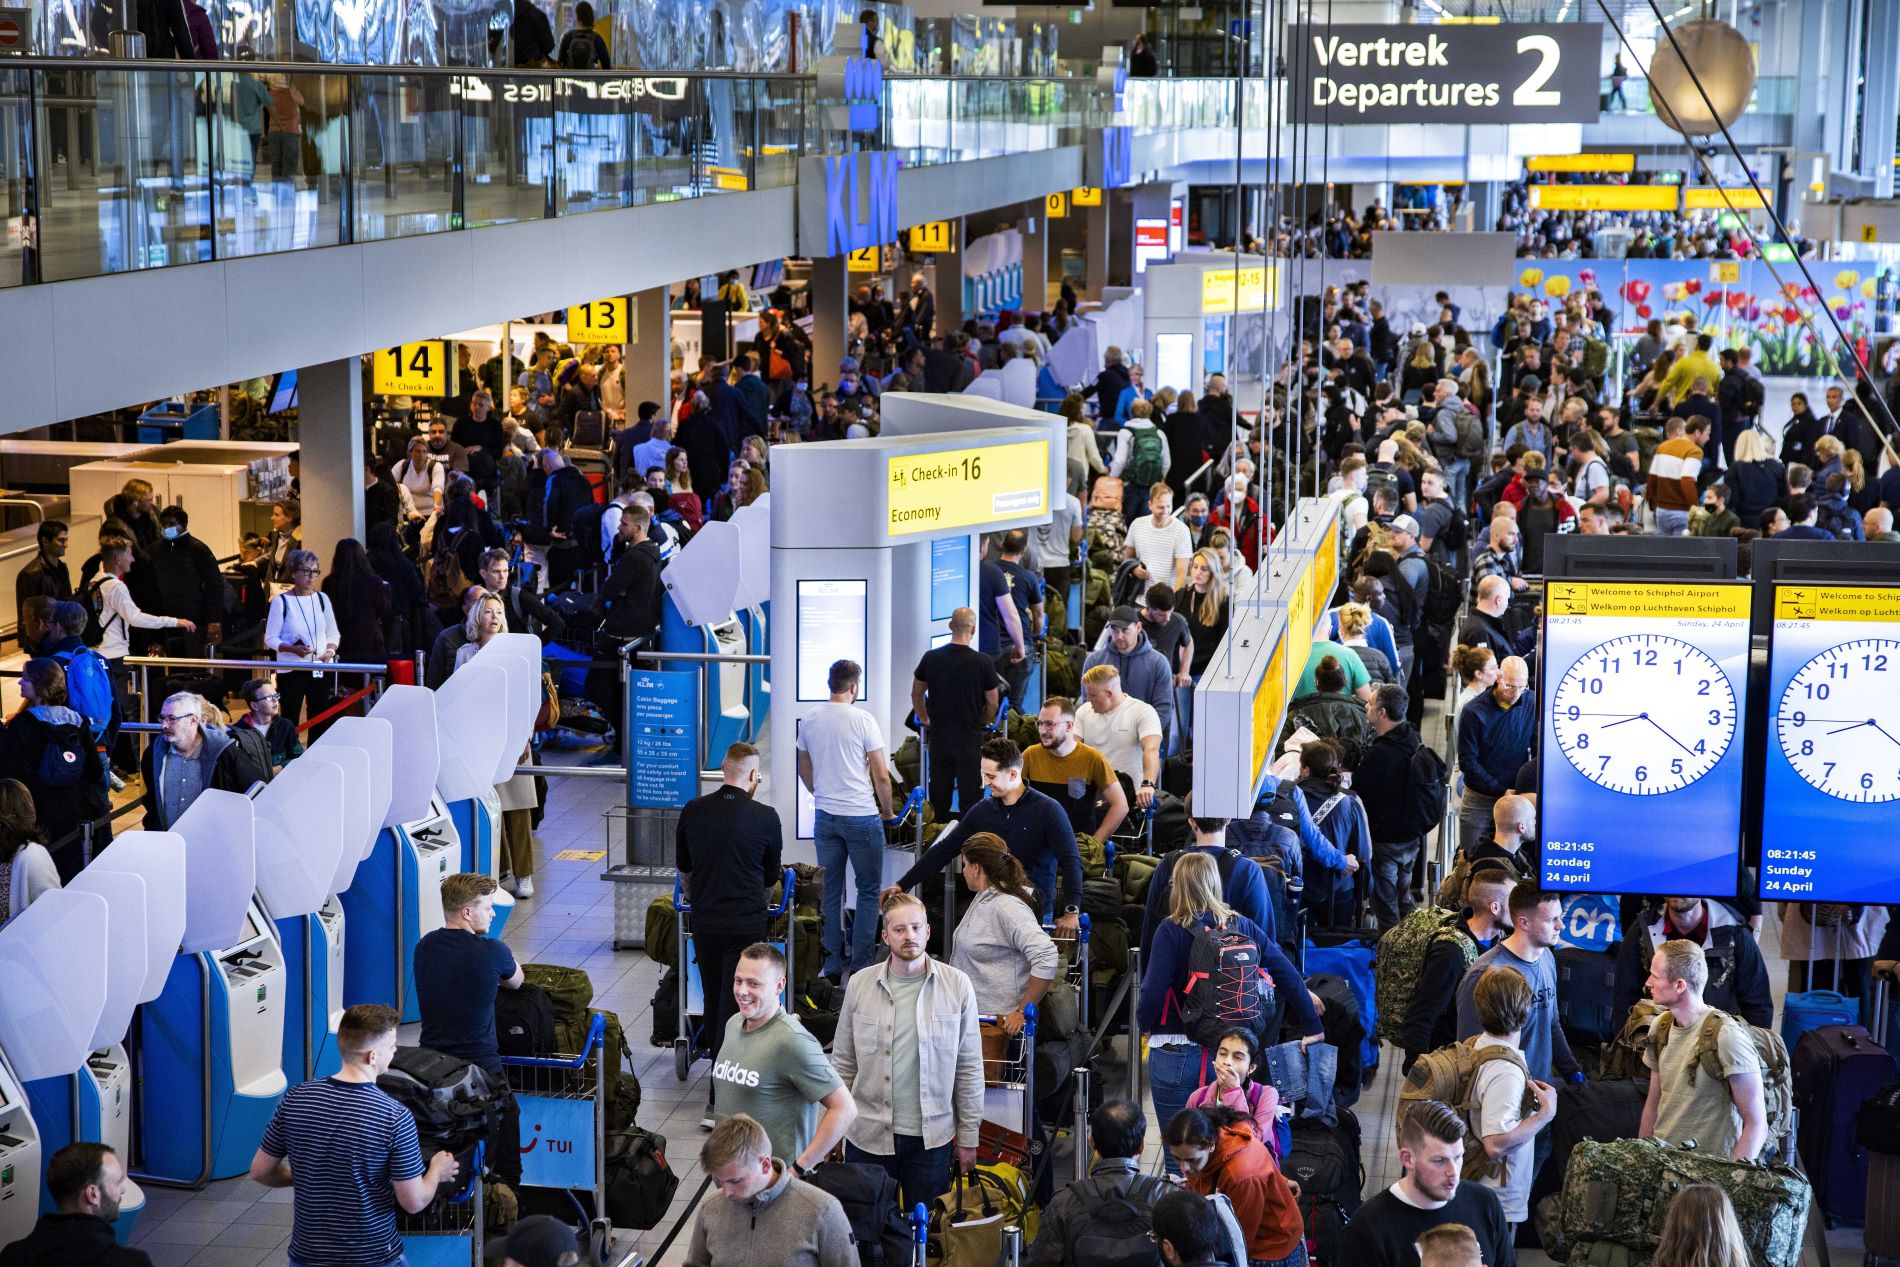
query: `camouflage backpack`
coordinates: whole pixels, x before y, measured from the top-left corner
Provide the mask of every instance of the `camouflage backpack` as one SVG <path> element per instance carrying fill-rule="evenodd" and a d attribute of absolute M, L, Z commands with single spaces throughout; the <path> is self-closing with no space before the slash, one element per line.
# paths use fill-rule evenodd
<path fill-rule="evenodd" d="M 1490 1044 L 1478 1048 L 1475 1038 L 1457 1042 L 1420 1056 L 1400 1088 L 1395 1123 L 1395 1134 L 1402 1128 L 1411 1105 L 1428 1100 L 1438 1101 L 1456 1110 L 1465 1122 L 1465 1147 L 1462 1177 L 1468 1179 L 1488 1178 L 1503 1181 L 1505 1159 L 1489 1157 L 1478 1128 L 1483 1105 L 1474 1097 L 1476 1076 L 1484 1066 L 1497 1060 L 1507 1061 L 1529 1074 L 1521 1051 L 1514 1046 Z M 1527 1081 L 1524 1094 L 1526 1115 L 1536 1112 L 1536 1102 Z"/>
<path fill-rule="evenodd" d="M 1718 1079 L 1722 1078 L 1718 1052 L 1719 1033 L 1727 1023 L 1744 1027 L 1751 1040 L 1762 1066 L 1763 1095 L 1767 1130 L 1762 1156 L 1773 1157 L 1781 1144 L 1794 1132 L 1793 1080 L 1788 1049 L 1776 1031 L 1751 1025 L 1741 1018 L 1713 1009 L 1709 1018 L 1717 1023 L 1702 1026 L 1697 1038 L 1695 1062 L 1690 1067 L 1691 1082 L 1701 1073 Z M 1658 1016 L 1649 1037 L 1649 1048 L 1660 1069 L 1661 1055 L 1677 1025 L 1666 1011 Z"/>
<path fill-rule="evenodd" d="M 1411 994 L 1417 987 L 1428 952 L 1442 937 L 1458 939 L 1467 969 L 1480 952 L 1474 940 L 1459 932 L 1460 918 L 1456 912 L 1427 904 L 1417 908 L 1381 936 L 1375 956 L 1375 1000 L 1378 1017 L 1378 1041 L 1400 1042 L 1405 1013 Z"/>
<path fill-rule="evenodd" d="M 1459 911 L 1468 905 L 1468 889 L 1471 877 L 1472 867 L 1469 857 L 1461 847 L 1454 855 L 1453 866 L 1438 890 L 1434 900 L 1437 906 L 1452 911 Z M 1521 869 L 1503 859 L 1492 858 L 1486 861 L 1509 869 L 1514 879 L 1523 878 Z"/>
<path fill-rule="evenodd" d="M 1634 1267 L 1647 1263 L 1655 1254 L 1669 1207 L 1677 1193 L 1691 1184 L 1709 1182 L 1728 1194 L 1754 1263 L 1762 1267 L 1795 1267 L 1799 1265 L 1811 1191 L 1807 1178 L 1791 1167 L 1730 1160 L 1672 1148 L 1654 1140 L 1625 1139 L 1602 1142 L 1580 1140 L 1571 1153 L 1557 1206 L 1558 1244 L 1568 1248 L 1562 1259 L 1575 1266 L 1613 1267 L 1626 1259 Z M 1549 1225 L 1549 1208 L 1539 1206 L 1539 1229 Z"/>
<path fill-rule="evenodd" d="M 1601 1057 L 1600 1077 L 1606 1079 L 1636 1079 L 1649 1077 L 1649 1071 L 1643 1060 L 1643 1052 L 1648 1048 L 1653 1021 L 1666 1010 L 1649 999 L 1640 999 L 1631 1007 L 1624 1025 L 1603 1049 Z"/>

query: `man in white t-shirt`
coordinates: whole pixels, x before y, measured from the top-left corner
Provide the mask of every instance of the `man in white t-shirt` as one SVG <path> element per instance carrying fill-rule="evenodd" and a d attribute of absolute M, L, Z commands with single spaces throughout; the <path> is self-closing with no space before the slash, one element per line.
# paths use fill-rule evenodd
<path fill-rule="evenodd" d="M 1488 968 L 1476 986 L 1474 999 L 1484 1031 L 1469 1041 L 1480 1052 L 1501 1048 L 1506 1054 L 1492 1056 L 1479 1066 L 1473 1078 L 1471 1100 L 1479 1109 L 1473 1126 L 1482 1144 L 1486 1159 L 1476 1181 L 1496 1191 L 1506 1220 L 1514 1226 L 1528 1220 L 1536 1135 L 1555 1118 L 1556 1092 L 1549 1084 L 1529 1077 L 1519 1045 L 1521 1032 L 1530 1015 L 1533 998 L 1525 977 L 1509 968 Z"/>
<path fill-rule="evenodd" d="M 1126 777 L 1134 790 L 1133 802 L 1144 811 L 1151 805 L 1160 771 L 1162 726 L 1153 706 L 1122 691 L 1119 673 L 1110 665 L 1098 665 L 1084 672 L 1082 681 L 1087 701 L 1076 710 L 1074 734 L 1083 742 L 1099 750 L 1118 775 Z"/>
<path fill-rule="evenodd" d="M 855 661 L 839 660 L 828 672 L 829 701 L 798 721 L 797 733 L 797 770 L 800 783 L 812 794 L 815 806 L 815 845 L 819 864 L 824 868 L 823 943 L 826 953 L 825 974 L 838 980 L 871 962 L 877 930 L 878 895 L 882 886 L 886 843 L 885 824 L 893 816 L 891 784 L 882 732 L 870 712 L 856 708 L 863 670 Z M 855 874 L 857 891 L 856 917 L 848 962 L 843 949 L 843 895 L 847 861 Z"/>
<path fill-rule="evenodd" d="M 1071 565 L 1076 547 L 1083 538 L 1084 516 L 1079 499 L 1072 493 L 1065 492 L 1056 499 L 1049 523 L 1030 529 L 1031 561 L 1049 589 L 1056 591 L 1066 605 L 1074 575 Z"/>
<path fill-rule="evenodd" d="M 1186 584 L 1188 565 L 1193 553 L 1192 535 L 1186 525 L 1174 519 L 1171 513 L 1173 494 L 1166 482 L 1156 482 L 1149 491 L 1149 515 L 1137 520 L 1128 527 L 1125 539 L 1124 557 L 1139 560 L 1137 575 L 1143 582 L 1143 591 L 1154 582 L 1163 582 L 1178 590 Z"/>

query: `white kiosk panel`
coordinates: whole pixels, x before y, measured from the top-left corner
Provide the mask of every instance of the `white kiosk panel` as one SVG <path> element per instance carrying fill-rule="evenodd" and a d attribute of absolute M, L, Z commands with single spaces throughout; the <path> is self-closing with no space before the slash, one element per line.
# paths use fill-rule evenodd
<path fill-rule="evenodd" d="M 699 627 L 729 619 L 737 606 L 743 553 L 741 531 L 730 522 L 708 521 L 680 552 L 679 559 L 691 561 L 686 567 L 668 566 L 661 580 L 683 618 L 692 626 Z"/>
<path fill-rule="evenodd" d="M 347 890 L 360 863 L 373 849 L 387 805 L 377 809 L 370 794 L 357 794 L 367 788 L 371 779 L 372 758 L 368 752 L 341 744 L 307 749 L 304 758 L 312 764 L 335 770 L 342 779 L 343 794 L 340 803 L 341 846 L 328 893 L 339 893 Z"/>
<path fill-rule="evenodd" d="M 0 981 L 7 983 L 0 993 L 0 1030 L 11 1067 L 22 1081 L 69 1076 L 85 1062 L 107 1000 L 107 965 L 110 912 L 107 900 L 96 893 L 67 889 L 46 893 L 0 931 Z"/>
<path fill-rule="evenodd" d="M 508 674 L 508 685 L 505 740 L 492 782 L 498 785 L 513 777 L 514 768 L 533 737 L 535 721 L 542 701 L 541 666 L 542 649 L 538 637 L 526 634 L 503 634 L 495 637 L 474 657 L 477 664 L 498 663 Z"/>
<path fill-rule="evenodd" d="M 400 753 L 401 778 L 392 778 L 392 795 L 381 826 L 393 826 L 429 817 L 440 763 L 440 743 L 436 725 L 436 694 L 424 687 L 397 684 L 386 689 L 369 715 L 387 721 L 392 728 L 391 770 Z"/>
<path fill-rule="evenodd" d="M 184 838 L 175 832 L 133 831 L 116 836 L 110 848 L 100 853 L 81 875 L 120 871 L 140 878 L 144 886 L 146 951 L 144 957 L 147 972 L 135 1001 L 144 1004 L 157 998 L 163 989 L 186 930 L 187 850 Z"/>
<path fill-rule="evenodd" d="M 105 899 L 110 910 L 105 935 L 108 971 L 105 1004 L 88 1046 L 95 1051 L 123 1041 L 148 977 L 150 948 L 147 930 L 147 891 L 145 881 L 135 873 L 87 867 L 66 887 L 70 891 L 93 893 Z M 163 955 L 168 965 L 172 957 L 169 948 Z"/>
<path fill-rule="evenodd" d="M 493 775 L 506 744 L 508 672 L 495 661 L 480 662 L 470 659 L 436 690 L 436 724 L 441 741 L 436 787 L 444 801 L 453 802 L 482 795 L 493 790 Z"/>
<path fill-rule="evenodd" d="M 307 749 L 307 753 L 355 748 L 367 754 L 369 759 L 367 779 L 354 774 L 352 764 L 344 765 L 351 803 L 362 803 L 371 822 L 359 828 L 362 834 L 361 853 L 365 857 L 373 846 L 375 835 L 385 823 L 392 794 L 393 729 L 389 721 L 376 717 L 340 717 L 333 721 L 326 732 Z M 358 830 L 351 817 L 346 816 L 346 839 L 356 840 Z"/>
<path fill-rule="evenodd" d="M 734 611 L 758 606 L 770 600 L 770 493 L 736 510 L 727 522 L 739 530 L 739 581 L 733 604 Z"/>
<path fill-rule="evenodd" d="M 251 800 L 242 794 L 211 789 L 203 792 L 173 826 L 186 843 L 186 929 L 180 948 L 189 953 L 218 950 L 237 944 L 244 932 L 246 911 L 256 887 L 255 813 Z"/>
<path fill-rule="evenodd" d="M 257 892 L 274 919 L 296 918 L 316 911 L 331 893 L 344 852 L 343 805 L 346 793 L 342 768 L 330 763 L 292 761 L 259 791 L 253 802 L 257 825 L 256 840 Z"/>

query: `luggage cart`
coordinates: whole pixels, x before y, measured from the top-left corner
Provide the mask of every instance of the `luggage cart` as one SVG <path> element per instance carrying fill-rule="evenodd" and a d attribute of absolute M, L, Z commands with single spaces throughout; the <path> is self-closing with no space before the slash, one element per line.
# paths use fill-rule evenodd
<path fill-rule="evenodd" d="M 926 1267 L 929 1214 L 928 1206 L 919 1202 L 908 1213 L 907 1217 L 912 1237 L 912 1248 L 908 1267 Z"/>
<path fill-rule="evenodd" d="M 697 1032 L 692 1021 L 705 1015 L 705 1001 L 696 962 L 691 927 L 691 909 L 677 875 L 674 882 L 673 903 L 677 916 L 679 1033 L 674 1042 L 674 1066 L 677 1080 L 684 1082 L 701 1047 L 692 1036 Z M 796 939 L 794 907 L 796 873 L 790 866 L 783 870 L 781 900 L 777 906 L 768 910 L 768 920 L 789 916 L 783 938 L 767 940 L 784 954 L 786 963 L 785 977 L 781 992 L 781 1004 L 789 1013 L 792 1007 L 791 984 L 795 979 L 794 944 Z"/>
<path fill-rule="evenodd" d="M 1056 943 L 1059 955 L 1064 955 L 1059 967 L 1063 976 L 1076 991 L 1078 1015 L 1077 1033 L 1089 1034 L 1089 1010 L 1090 970 L 1089 948 L 1091 932 L 1091 919 L 1086 913 L 1079 916 L 1079 930 L 1074 940 L 1059 936 L 1054 923 L 1043 924 L 1043 929 Z M 1065 953 L 1064 946 L 1074 946 L 1073 953 Z M 1113 862 L 1111 853 L 1108 867 L 1112 875 Z"/>
<path fill-rule="evenodd" d="M 1038 1010 L 1033 1004 L 1026 1007 L 1023 1029 L 1017 1039 L 1004 1041 L 1002 1056 L 993 1056 L 986 1050 L 983 1058 L 984 1076 L 984 1120 L 1011 1131 L 1019 1131 L 1025 1143 L 1033 1144 L 1036 1138 L 1034 1111 L 1034 1049 Z M 979 1026 L 995 1027 L 1000 1019 L 998 1015 L 978 1015 Z"/>
<path fill-rule="evenodd" d="M 483 1267 L 482 1248 L 485 1216 L 483 1174 L 486 1143 L 477 1145 L 462 1192 L 435 1203 L 417 1215 L 398 1213 L 398 1226 L 405 1258 L 410 1267 Z"/>
<path fill-rule="evenodd" d="M 1156 806 L 1154 801 L 1144 810 L 1136 806 L 1132 792 L 1129 796 L 1130 811 L 1104 844 L 1117 851 L 1148 855 L 1154 855 L 1154 826 Z"/>
<path fill-rule="evenodd" d="M 502 1057 L 503 1067 L 519 1107 L 522 1142 L 522 1186 L 566 1190 L 590 1224 L 590 1239 L 597 1257 L 605 1262 L 614 1230 L 606 1211 L 606 1062 L 616 1056 L 606 1051 L 604 1017 L 593 1014 L 582 1052 L 544 1057 Z M 590 1193 L 591 1205 L 581 1197 Z"/>

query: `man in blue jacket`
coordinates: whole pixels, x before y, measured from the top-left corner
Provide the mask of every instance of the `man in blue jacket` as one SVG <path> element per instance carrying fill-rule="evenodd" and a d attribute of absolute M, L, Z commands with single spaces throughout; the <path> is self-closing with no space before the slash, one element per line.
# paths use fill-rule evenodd
<path fill-rule="evenodd" d="M 1538 730 L 1534 693 L 1528 690 L 1528 667 L 1523 659 L 1513 655 L 1502 662 L 1492 690 L 1473 699 L 1460 716 L 1458 732 L 1460 769 L 1466 782 L 1459 814 L 1459 847 L 1470 852 L 1489 834 L 1496 800 L 1512 790 L 1519 769 L 1530 759 Z"/>
<path fill-rule="evenodd" d="M 1193 818 L 1191 802 L 1188 808 L 1194 840 L 1189 847 L 1164 855 L 1147 889 L 1146 904 L 1140 947 L 1145 962 L 1152 945 L 1156 928 L 1169 917 L 1174 866 L 1180 857 L 1192 851 L 1213 856 L 1221 876 L 1224 902 L 1236 912 L 1256 923 L 1271 940 L 1278 940 L 1274 908 L 1264 874 L 1257 862 L 1229 847 L 1224 839 L 1229 820 Z"/>
<path fill-rule="evenodd" d="M 1106 623 L 1106 633 L 1102 644 L 1085 658 L 1083 672 L 1105 663 L 1117 670 L 1124 693 L 1150 704 L 1155 709 L 1164 741 L 1171 732 L 1171 721 L 1174 708 L 1174 675 L 1166 657 L 1150 643 L 1143 629 L 1140 613 L 1132 606 L 1123 605 L 1113 609 Z"/>

